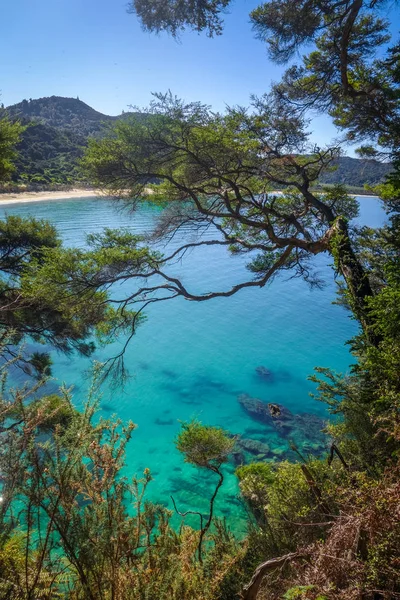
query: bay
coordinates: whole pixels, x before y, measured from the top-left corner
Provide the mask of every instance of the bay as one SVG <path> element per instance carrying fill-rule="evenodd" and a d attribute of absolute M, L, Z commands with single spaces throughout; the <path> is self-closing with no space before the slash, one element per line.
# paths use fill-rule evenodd
<path fill-rule="evenodd" d="M 271 444 L 285 453 L 289 441 L 263 428 L 244 412 L 237 399 L 243 393 L 270 402 L 282 404 L 295 413 L 313 413 L 325 416 L 325 408 L 309 396 L 316 388 L 307 379 L 316 365 L 346 372 L 352 360 L 345 342 L 357 332 L 356 324 L 342 307 L 333 304 L 336 287 L 330 257 L 322 255 L 315 258 L 315 266 L 325 282 L 323 289 L 311 289 L 303 280 L 281 277 L 262 289 L 245 289 L 230 298 L 221 298 L 198 303 L 178 299 L 149 306 L 146 322 L 140 326 L 126 352 L 126 363 L 131 375 L 123 389 L 115 389 L 107 383 L 103 386 L 100 408 L 104 416 L 116 415 L 124 421 L 133 420 L 138 426 L 128 447 L 126 470 L 127 476 L 140 475 L 147 466 L 155 477 L 149 489 L 149 498 L 172 508 L 171 495 L 176 499 L 180 510 L 207 510 L 207 498 L 211 495 L 213 481 L 195 468 L 185 464 L 173 444 L 182 421 L 197 418 L 206 424 L 221 426 L 230 432 Z M 110 199 L 92 198 L 0 205 L 0 217 L 9 214 L 47 219 L 55 224 L 65 244 L 71 247 L 84 247 L 87 233 L 100 231 L 105 227 L 126 227 L 137 233 L 149 231 L 157 215 L 157 209 L 144 206 L 133 213 L 122 211 Z M 225 249 L 216 246 L 194 251 L 173 267 L 173 274 L 180 277 L 191 291 L 200 292 L 226 289 L 248 277 L 243 257 L 232 257 Z M 90 382 L 87 374 L 91 361 L 78 356 L 67 357 L 55 353 L 53 371 L 57 387 L 61 381 L 74 386 L 74 401 L 78 407 L 83 405 Z M 217 503 L 217 514 L 228 517 L 238 531 L 244 525 L 233 463 L 225 467 L 226 478 Z M 371 226 L 380 226 L 384 220 L 384 214 L 377 198 L 361 197 L 359 222 Z M 119 351 L 123 339 L 112 345 L 98 350 L 93 358 L 101 362 Z M 262 364 L 274 375 L 273 381 L 262 380 L 254 370 Z"/>

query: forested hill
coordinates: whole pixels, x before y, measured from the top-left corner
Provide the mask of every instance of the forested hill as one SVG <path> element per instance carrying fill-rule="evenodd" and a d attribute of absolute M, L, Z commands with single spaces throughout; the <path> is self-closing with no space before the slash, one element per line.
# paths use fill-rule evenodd
<path fill-rule="evenodd" d="M 116 116 L 102 114 L 77 98 L 68 98 L 55 96 L 31 100 L 24 100 L 5 109 L 8 115 L 13 119 L 17 118 L 29 126 L 23 135 L 22 142 L 18 145 L 19 156 L 16 162 L 16 170 L 13 177 L 15 181 L 21 181 L 42 184 L 60 183 L 64 184 L 76 182 L 79 177 L 77 165 L 90 136 L 101 136 L 106 124 L 122 119 L 133 113 L 127 113 Z"/>
<path fill-rule="evenodd" d="M 343 156 L 334 163 L 335 169 L 323 173 L 320 179 L 321 183 L 332 184 L 342 183 L 351 186 L 362 187 L 367 184 L 373 186 L 383 181 L 386 175 L 390 172 L 392 168 L 390 163 L 383 163 L 374 159 L 360 159 Z"/>
<path fill-rule="evenodd" d="M 90 136 L 101 136 L 106 124 L 125 118 L 135 113 L 126 113 L 116 116 L 111 116 L 100 113 L 79 99 L 54 96 L 32 100 L 24 100 L 5 109 L 9 116 L 13 119 L 17 118 L 29 126 L 23 135 L 22 142 L 18 145 L 19 157 L 16 162 L 16 169 L 13 180 L 42 184 L 61 183 L 75 183 L 79 177 L 77 165 Z M 323 174 L 320 183 L 343 183 L 348 185 L 361 187 L 366 184 L 374 185 L 382 181 L 390 169 L 390 165 L 383 164 L 375 160 L 365 160 L 343 157 L 338 160 L 336 169 Z"/>
<path fill-rule="evenodd" d="M 57 129 L 62 129 L 71 131 L 76 135 L 84 137 L 91 135 L 98 135 L 102 130 L 104 123 L 109 123 L 124 117 L 124 115 L 114 116 L 106 115 L 97 111 L 79 99 L 53 96 L 34 100 L 24 100 L 17 104 L 7 107 L 7 112 L 14 117 L 26 118 L 32 120 L 45 124 Z"/>

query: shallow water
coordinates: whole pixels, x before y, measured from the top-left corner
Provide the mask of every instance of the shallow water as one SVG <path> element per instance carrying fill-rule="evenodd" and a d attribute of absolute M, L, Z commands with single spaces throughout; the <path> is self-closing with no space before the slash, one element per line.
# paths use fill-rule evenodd
<path fill-rule="evenodd" d="M 124 420 L 132 420 L 138 425 L 128 449 L 126 470 L 129 475 L 140 474 L 149 466 L 154 477 L 148 496 L 173 508 L 169 495 L 174 495 L 181 510 L 194 509 L 206 510 L 205 498 L 210 496 L 212 481 L 186 463 L 174 447 L 174 438 L 179 429 L 179 421 L 196 417 L 205 423 L 222 426 L 231 432 L 269 443 L 283 453 L 287 448 L 287 441 L 248 416 L 238 403 L 237 396 L 242 393 L 284 405 L 294 412 L 310 412 L 324 415 L 324 407 L 309 397 L 315 386 L 306 379 L 316 366 L 326 366 L 345 373 L 352 361 L 345 343 L 356 331 L 356 325 L 344 309 L 331 303 L 335 298 L 335 286 L 329 256 L 318 256 L 315 264 L 325 280 L 324 290 L 310 290 L 304 281 L 278 279 L 264 289 L 247 289 L 230 298 L 194 303 L 180 299 L 156 304 L 147 310 L 148 319 L 139 329 L 127 350 L 126 363 L 132 376 L 123 390 L 114 390 L 105 384 L 101 405 L 105 417 L 114 414 Z M 7 213 L 48 219 L 56 225 L 66 245 L 76 247 L 84 245 L 86 234 L 107 227 L 128 227 L 137 233 L 149 230 L 158 211 L 144 206 L 133 215 L 116 209 L 115 203 L 105 199 L 75 199 L 0 206 L 0 217 Z M 174 268 L 174 274 L 181 276 L 190 290 L 206 292 L 215 289 L 227 289 L 247 276 L 244 259 L 230 256 L 223 248 L 212 247 L 193 252 Z M 78 406 L 82 404 L 89 383 L 87 373 L 90 362 L 85 358 L 55 355 L 54 374 L 60 382 L 75 386 L 74 400 Z M 231 517 L 234 529 L 240 529 L 242 511 L 237 499 L 237 483 L 230 463 L 226 468 L 227 476 L 219 497 L 217 511 L 219 515 Z M 360 198 L 360 222 L 372 226 L 381 225 L 384 216 L 378 201 L 373 198 Z M 97 351 L 94 358 L 101 361 L 114 354 L 122 341 Z M 274 374 L 273 382 L 262 380 L 254 370 L 262 364 Z"/>

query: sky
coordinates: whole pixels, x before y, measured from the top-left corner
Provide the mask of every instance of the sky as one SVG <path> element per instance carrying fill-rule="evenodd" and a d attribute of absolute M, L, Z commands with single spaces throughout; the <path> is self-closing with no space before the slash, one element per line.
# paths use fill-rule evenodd
<path fill-rule="evenodd" d="M 151 99 L 151 92 L 169 90 L 188 101 L 199 100 L 212 106 L 214 110 L 223 110 L 226 105 L 247 105 L 251 94 L 260 95 L 269 89 L 271 82 L 279 80 L 284 69 L 269 61 L 265 46 L 254 37 L 249 19 L 249 12 L 260 4 L 260 0 L 235 0 L 225 18 L 225 30 L 222 36 L 210 39 L 204 33 L 184 32 L 179 43 L 166 33 L 157 35 L 144 32 L 136 16 L 127 13 L 127 0 L 0 0 L 0 101 L 7 106 L 25 99 L 54 95 L 77 97 L 99 111 L 113 116 L 132 106 L 145 107 Z M 313 120 L 313 140 L 322 145 L 338 134 L 328 118 L 324 117 Z M 400 20 L 394 11 L 393 28 L 399 28 Z"/>

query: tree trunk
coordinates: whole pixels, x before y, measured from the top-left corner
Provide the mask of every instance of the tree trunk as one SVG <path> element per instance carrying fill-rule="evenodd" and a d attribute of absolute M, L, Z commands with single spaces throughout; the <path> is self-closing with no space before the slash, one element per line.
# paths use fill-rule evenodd
<path fill-rule="evenodd" d="M 277 569 L 281 569 L 292 562 L 293 560 L 301 558 L 307 558 L 309 555 L 295 552 L 277 558 L 271 559 L 259 565 L 255 571 L 249 584 L 242 589 L 242 600 L 257 600 L 257 595 L 263 579 L 268 573 Z"/>
<path fill-rule="evenodd" d="M 333 233 L 330 239 L 330 251 L 335 261 L 335 265 L 338 271 L 343 277 L 346 283 L 347 289 L 347 297 L 351 308 L 355 316 L 360 323 L 369 342 L 374 345 L 379 344 L 379 338 L 372 330 L 373 321 L 369 313 L 368 303 L 368 299 L 374 295 L 369 279 L 362 265 L 359 261 L 353 249 L 349 235 L 347 223 L 345 219 L 339 216 L 335 221 L 332 227 Z"/>

